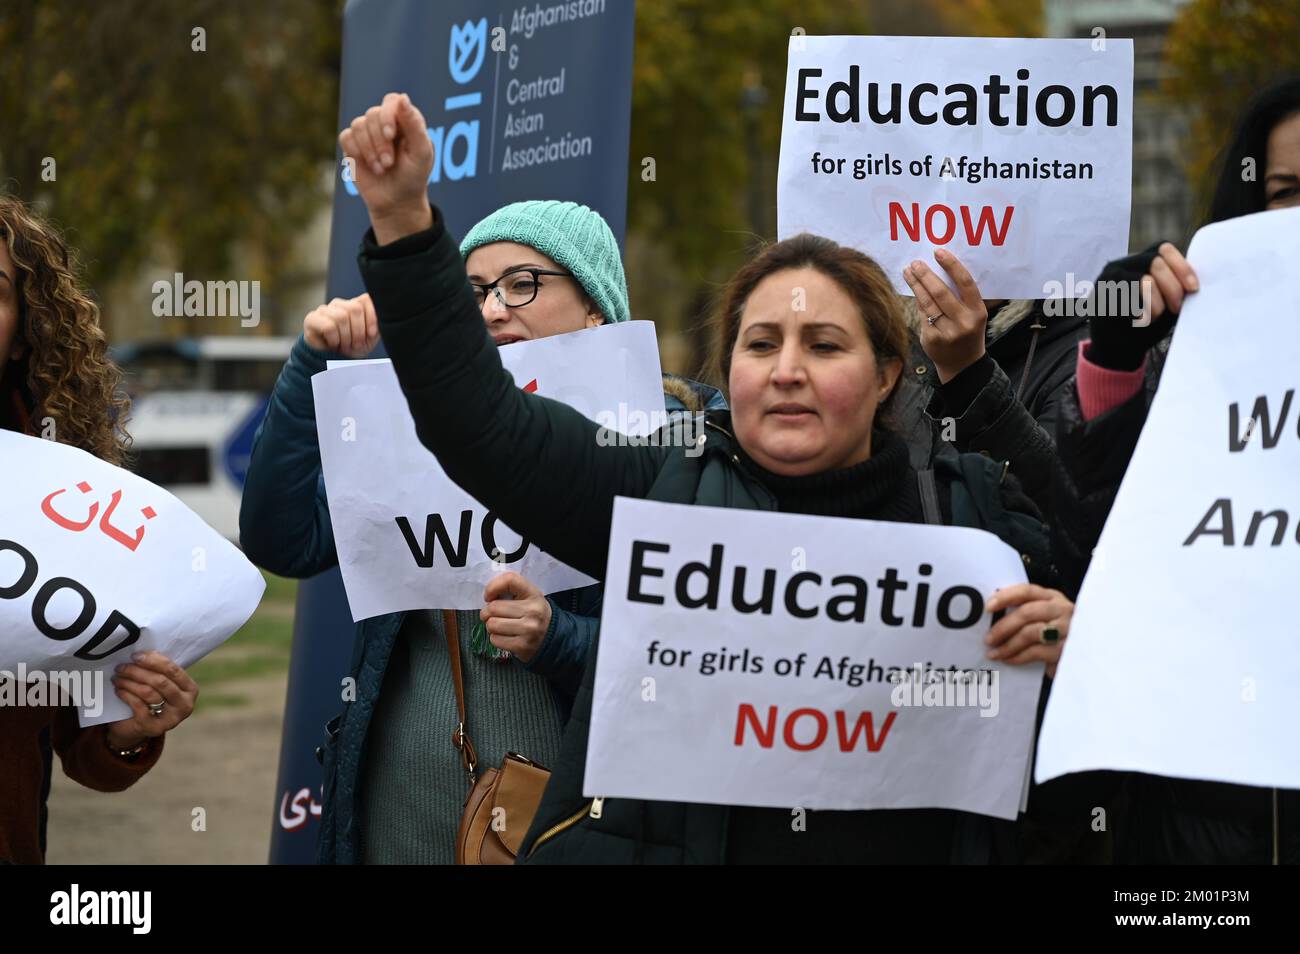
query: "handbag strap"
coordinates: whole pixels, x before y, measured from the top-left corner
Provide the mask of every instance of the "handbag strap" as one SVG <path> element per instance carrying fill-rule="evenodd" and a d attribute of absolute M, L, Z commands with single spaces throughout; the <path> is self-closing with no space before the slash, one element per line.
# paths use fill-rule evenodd
<path fill-rule="evenodd" d="M 467 772 L 471 785 L 476 782 L 477 754 L 466 730 L 466 706 L 458 628 L 455 611 L 443 609 L 442 614 L 443 626 L 447 641 L 456 699 L 458 723 L 452 734 L 452 744 L 460 753 L 462 764 Z"/>

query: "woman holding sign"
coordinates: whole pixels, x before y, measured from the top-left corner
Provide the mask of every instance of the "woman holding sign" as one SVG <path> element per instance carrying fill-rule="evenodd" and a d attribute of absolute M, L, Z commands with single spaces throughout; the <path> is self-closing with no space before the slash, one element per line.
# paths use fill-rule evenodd
<path fill-rule="evenodd" d="M 115 465 L 123 462 L 127 440 L 122 426 L 128 401 L 120 391 L 120 372 L 108 358 L 95 304 L 79 286 L 69 250 L 57 233 L 15 198 L 0 195 L 0 427 L 71 444 Z M 2 705 L 0 714 L 0 863 L 43 863 L 45 853 L 45 799 L 56 752 L 68 777 L 96 791 L 121 791 L 131 786 L 155 765 L 163 749 L 163 736 L 192 713 L 199 688 L 182 668 L 158 652 L 152 652 L 119 667 L 113 678 L 116 695 L 132 708 L 131 719 L 81 729 L 74 705 Z M 0 681 L 0 698 L 26 698 L 26 693 L 8 692 Z"/>
<path fill-rule="evenodd" d="M 466 766 L 448 738 L 458 709 L 446 620 L 451 617 L 461 654 L 467 732 L 481 767 L 497 766 L 510 750 L 549 766 L 558 755 L 563 720 L 571 707 L 597 627 L 602 588 L 596 586 L 547 595 L 518 573 L 507 572 L 487 584 L 481 612 L 427 610 L 387 615 L 359 622 L 353 675 L 357 688 L 325 749 L 325 785 L 318 858 L 325 863 L 452 863 L 466 790 Z M 600 214 L 574 202 L 536 201 L 508 204 L 474 226 L 459 247 L 462 277 L 468 270 L 478 326 L 496 347 L 626 321 L 631 316 L 618 242 Z M 295 577 L 314 575 L 338 564 L 324 490 L 310 379 L 333 356 L 364 358 L 379 342 L 377 319 L 368 295 L 335 301 L 312 311 L 275 388 L 265 422 L 256 438 L 241 511 L 241 542 L 252 560 L 275 573 Z M 400 162 L 381 183 L 367 160 L 354 178 L 373 215 L 387 208 L 385 190 L 410 193 L 426 204 L 427 173 Z M 722 402 L 717 390 L 665 375 L 665 403 L 669 413 L 697 412 Z M 383 143 L 379 106 L 354 122 L 354 130 Z"/>
<path fill-rule="evenodd" d="M 1071 465 L 1055 493 L 1061 523 L 1056 538 L 1066 578 L 1081 581 L 1141 431 L 1184 297 L 1198 290 L 1198 277 L 1179 250 L 1169 241 L 1107 264 L 1097 281 L 1140 286 L 1145 316 L 1101 314 L 1090 319 L 1090 338 L 1078 347 L 1075 386 L 1068 390 L 1058 427 L 1058 443 L 1070 454 Z M 1300 206 L 1300 79 L 1292 79 L 1264 90 L 1252 101 L 1223 156 L 1214 196 L 1203 225 L 1254 213 Z M 1248 168 L 1257 170 L 1257 175 L 1244 176 Z"/>
<path fill-rule="evenodd" d="M 600 446 L 597 425 L 566 406 L 518 390 L 488 339 L 459 252 L 420 187 L 398 195 L 395 186 L 381 203 L 367 198 L 374 232 L 364 239 L 359 263 L 421 440 L 437 455 L 452 478 L 550 552 L 586 573 L 604 574 L 614 498 L 621 495 L 685 503 L 912 522 L 961 523 L 986 527 L 1018 547 L 1032 576 L 1046 580 L 1046 532 L 1016 484 L 979 455 L 965 455 L 922 480 L 909 465 L 907 447 L 881 422 L 908 346 L 901 305 L 885 275 L 868 257 L 807 235 L 773 246 L 740 271 L 729 286 L 718 330 L 718 364 L 735 412 L 709 412 L 705 436 L 690 446 Z M 791 832 L 789 811 L 582 798 L 581 792 L 595 668 L 591 656 L 557 767 L 521 854 L 542 861 L 982 861 L 1014 857 L 1012 826 L 982 817 L 942 811 L 836 812 L 814 834 Z M 382 193 L 388 166 L 374 155 L 389 149 L 423 178 L 433 162 L 423 118 L 405 97 L 398 97 L 379 136 L 346 129 L 340 138 L 345 153 L 370 169 Z M 1013 663 L 1056 660 L 1065 624 L 1021 608 L 990 649 Z M 1037 588 L 1019 598 L 1064 609 L 1049 590 Z M 798 290 L 805 292 L 806 311 L 791 309 Z"/>
<path fill-rule="evenodd" d="M 1200 289 L 1196 272 L 1173 243 L 1165 242 L 1107 264 L 1097 281 L 1140 287 L 1146 313 L 1139 322 L 1130 314 L 1101 314 L 1090 320 L 1090 339 L 1079 347 L 1075 385 L 1068 390 L 1056 438 L 1068 465 L 1054 487 L 1053 522 L 1054 547 L 1068 580 L 1081 581 L 1137 444 L 1183 301 Z M 1300 793 L 1134 774 L 1127 785 L 1129 810 L 1115 825 L 1116 861 L 1146 864 L 1258 864 L 1276 861 L 1300 864 Z M 1300 206 L 1300 78 L 1291 78 L 1261 91 L 1250 103 L 1222 155 L 1217 183 L 1204 225 L 1251 214 Z"/>

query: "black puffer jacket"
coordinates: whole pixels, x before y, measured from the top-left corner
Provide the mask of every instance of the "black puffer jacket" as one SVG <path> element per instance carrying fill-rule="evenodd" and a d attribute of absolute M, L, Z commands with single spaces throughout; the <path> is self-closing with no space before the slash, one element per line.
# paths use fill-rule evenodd
<path fill-rule="evenodd" d="M 1068 382 L 1072 379 L 1078 343 L 1087 331 L 1087 318 L 1045 315 L 1043 301 L 1017 300 L 1006 303 L 989 317 L 985 356 L 941 386 L 933 363 L 924 353 L 915 334 L 911 367 L 905 370 L 904 387 L 921 387 L 921 413 L 938 437 L 951 443 L 958 451 L 978 453 L 1006 463 L 1023 488 L 1045 514 L 1049 509 L 1053 470 L 1058 466 L 1054 441 L 1055 424 Z M 914 332 L 921 317 L 912 303 L 907 313 Z M 899 405 L 909 406 L 905 391 Z M 907 432 L 916 425 L 909 419 Z"/>
<path fill-rule="evenodd" d="M 455 244 L 436 220 L 433 229 L 378 248 L 369 235 L 360 258 L 360 270 L 377 309 L 382 334 L 422 442 L 440 458 L 453 480 L 501 514 L 503 520 L 561 560 L 591 575 L 604 575 L 614 496 L 763 510 L 777 509 L 778 497 L 744 465 L 723 413 L 709 413 L 704 433 L 695 442 L 601 448 L 594 424 L 563 404 L 519 391 L 506 371 L 479 315 Z M 581 795 L 594 674 L 592 653 L 560 757 L 523 851 L 537 850 L 533 860 L 601 862 L 717 863 L 727 858 L 728 809 L 724 806 L 614 799 L 597 807 Z M 1014 858 L 1014 824 L 968 814 L 924 810 L 909 813 L 917 842 L 931 829 L 930 843 L 942 860 L 987 861 Z M 941 507 L 958 479 L 973 498 L 977 487 L 993 488 L 978 494 L 979 524 L 995 531 L 1012 523 L 1028 528 L 1035 552 L 1044 553 L 1047 535 L 1015 482 L 974 454 L 959 458 L 953 483 L 940 483 Z M 900 812 L 866 812 L 882 842 L 902 822 Z M 895 439 L 893 455 L 874 455 L 870 463 L 892 459 L 905 464 L 906 453 Z M 903 502 L 903 488 L 888 496 L 890 514 Z M 1027 561 L 1030 577 L 1037 577 L 1042 560 Z M 956 815 L 936 838 L 942 815 Z M 864 855 L 873 856 L 874 839 L 864 846 Z M 915 483 L 901 480 L 889 487 L 908 488 Z"/>

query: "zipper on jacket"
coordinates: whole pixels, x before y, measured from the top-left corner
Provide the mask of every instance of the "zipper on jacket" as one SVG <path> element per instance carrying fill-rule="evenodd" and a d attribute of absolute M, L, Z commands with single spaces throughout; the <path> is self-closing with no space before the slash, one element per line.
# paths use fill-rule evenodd
<path fill-rule="evenodd" d="M 777 510 L 777 503 L 775 495 L 760 479 L 750 472 L 742 462 L 738 454 L 733 449 L 724 451 L 738 471 L 747 481 L 760 488 L 768 496 L 772 510 Z M 732 432 L 705 417 L 705 426 L 710 427 L 726 436 L 733 445 L 739 445 Z"/>
<path fill-rule="evenodd" d="M 704 420 L 705 427 L 709 427 L 718 431 L 727 437 L 731 442 L 735 442 L 734 436 L 725 428 L 711 420 L 706 416 Z"/>
<path fill-rule="evenodd" d="M 711 427 L 726 436 L 730 443 L 734 445 L 736 441 L 734 437 L 728 430 L 717 424 L 711 421 L 706 416 L 705 421 L 705 427 Z M 739 456 L 733 449 L 726 452 L 733 464 L 748 478 L 753 479 L 741 463 Z"/>
<path fill-rule="evenodd" d="M 527 857 L 531 857 L 541 845 L 578 823 L 582 818 L 590 813 L 592 817 L 600 819 L 604 798 L 596 798 L 589 804 L 584 806 L 577 812 L 548 829 L 540 835 L 529 850 Z"/>
<path fill-rule="evenodd" d="M 1021 379 L 1015 395 L 1017 403 L 1023 403 L 1022 399 L 1029 380 L 1030 373 L 1040 335 L 1047 328 L 1036 317 L 1030 327 L 1032 334 Z"/>

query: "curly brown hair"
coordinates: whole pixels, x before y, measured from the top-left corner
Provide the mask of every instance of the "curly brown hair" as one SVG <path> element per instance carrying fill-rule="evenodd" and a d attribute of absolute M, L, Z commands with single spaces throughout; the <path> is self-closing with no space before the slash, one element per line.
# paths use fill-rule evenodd
<path fill-rule="evenodd" d="M 100 310 L 80 284 L 78 261 L 57 230 L 13 196 L 0 194 L 0 238 L 6 245 L 17 271 L 18 311 L 18 337 L 27 345 L 25 355 L 16 362 L 22 397 L 33 420 L 51 419 L 55 440 L 83 449 L 110 463 L 124 465 L 130 440 L 124 426 L 131 402 L 122 388 L 122 372 L 107 356 L 107 339 L 100 325 Z"/>

